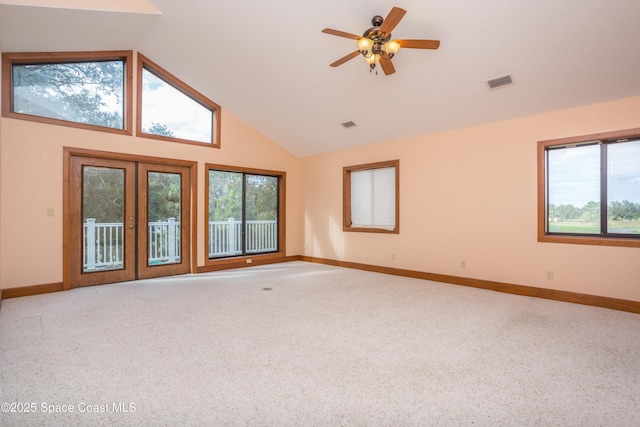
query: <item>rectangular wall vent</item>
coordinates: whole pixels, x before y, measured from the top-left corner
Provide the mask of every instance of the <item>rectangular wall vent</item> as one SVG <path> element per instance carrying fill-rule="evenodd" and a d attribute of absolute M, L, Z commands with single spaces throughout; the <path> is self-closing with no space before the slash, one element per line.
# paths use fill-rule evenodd
<path fill-rule="evenodd" d="M 348 128 L 356 126 L 356 124 L 352 121 L 347 121 L 349 122 L 342 123 L 342 126 L 346 128 Z"/>
<path fill-rule="evenodd" d="M 509 75 L 506 75 L 491 79 L 486 81 L 487 85 L 488 85 L 489 89 L 493 89 L 507 85 L 513 84 L 514 82 L 511 74 L 507 74 Z"/>

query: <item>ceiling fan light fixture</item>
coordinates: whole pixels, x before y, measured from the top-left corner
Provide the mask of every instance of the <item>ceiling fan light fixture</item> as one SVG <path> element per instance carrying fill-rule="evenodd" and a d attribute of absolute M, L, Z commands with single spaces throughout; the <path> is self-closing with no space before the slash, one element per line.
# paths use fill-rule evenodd
<path fill-rule="evenodd" d="M 369 51 L 370 51 L 374 44 L 373 40 L 370 39 L 365 37 L 361 37 L 358 41 L 358 45 L 359 51 L 366 55 Z"/>
<path fill-rule="evenodd" d="M 400 48 L 400 43 L 394 40 L 393 40 L 386 42 L 383 46 L 384 51 L 386 52 L 390 59 L 393 58 Z"/>
<path fill-rule="evenodd" d="M 376 54 L 372 54 L 368 56 L 365 56 L 365 59 L 369 65 L 372 70 L 374 69 L 376 65 L 379 61 L 380 57 L 380 55 Z"/>

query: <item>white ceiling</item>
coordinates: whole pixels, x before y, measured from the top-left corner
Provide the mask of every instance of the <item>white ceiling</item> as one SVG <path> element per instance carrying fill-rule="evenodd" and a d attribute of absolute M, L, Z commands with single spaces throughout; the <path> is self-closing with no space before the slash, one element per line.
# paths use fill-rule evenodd
<path fill-rule="evenodd" d="M 626 97 L 640 95 L 640 1 L 636 0 L 419 0 L 306 0 L 236 1 L 206 0 L 95 0 L 91 2 L 72 0 L 0 0 L 0 50 L 7 52 L 136 49 L 221 106 L 297 156 L 308 155 Z M 320 33 L 325 26 L 359 35 L 370 26 L 373 14 L 385 16 L 393 6 L 403 7 L 408 13 L 393 32 L 394 38 L 440 39 L 442 44 L 438 50 L 401 49 L 393 61 L 397 72 L 390 76 L 371 74 L 365 61 L 358 57 L 335 69 L 328 64 L 355 50 L 355 41 Z M 485 80 L 511 73 L 516 84 L 489 91 Z M 352 120 L 358 125 L 346 130 L 340 124 Z"/>

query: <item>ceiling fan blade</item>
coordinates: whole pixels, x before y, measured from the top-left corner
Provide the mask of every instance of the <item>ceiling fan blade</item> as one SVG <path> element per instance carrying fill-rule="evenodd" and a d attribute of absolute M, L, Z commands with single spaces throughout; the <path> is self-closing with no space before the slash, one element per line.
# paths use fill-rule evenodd
<path fill-rule="evenodd" d="M 326 28 L 321 31 L 324 33 L 341 37 L 357 40 L 361 38 L 361 36 L 359 36 L 341 31 L 328 28 Z"/>
<path fill-rule="evenodd" d="M 438 49 L 440 42 L 439 40 L 396 40 L 402 48 L 407 48 L 428 49 Z"/>
<path fill-rule="evenodd" d="M 331 64 L 329 65 L 332 67 L 337 67 L 361 54 L 360 53 L 360 51 L 355 51 L 339 59 Z"/>
<path fill-rule="evenodd" d="M 384 20 L 379 30 L 382 33 L 388 34 L 392 32 L 404 16 L 406 14 L 406 10 L 397 7 L 393 7 L 392 9 Z"/>
<path fill-rule="evenodd" d="M 385 75 L 389 75 L 395 73 L 395 69 L 390 59 L 381 58 L 379 62 L 380 65 Z"/>

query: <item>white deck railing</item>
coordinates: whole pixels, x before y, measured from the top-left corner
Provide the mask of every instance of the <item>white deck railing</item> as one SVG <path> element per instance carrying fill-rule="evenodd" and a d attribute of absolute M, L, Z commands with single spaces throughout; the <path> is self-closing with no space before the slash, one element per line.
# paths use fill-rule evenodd
<path fill-rule="evenodd" d="M 208 246 L 209 257 L 215 257 L 236 255 L 242 253 L 242 222 L 231 219 L 227 221 L 209 221 L 209 239 Z M 278 245 L 278 229 L 276 220 L 263 220 L 259 221 L 246 221 L 246 253 L 252 253 L 277 251 Z"/>
<path fill-rule="evenodd" d="M 83 224 L 84 264 L 84 271 L 91 271 L 105 269 L 113 269 L 122 268 L 123 264 L 123 223 L 96 223 L 96 219 L 90 218 Z"/>
<path fill-rule="evenodd" d="M 149 265 L 153 265 L 173 263 L 180 263 L 180 223 L 176 222 L 175 218 L 169 218 L 164 222 L 152 222 L 148 223 L 148 237 L 149 241 L 148 252 L 149 259 L 148 260 Z"/>
<path fill-rule="evenodd" d="M 83 225 L 84 259 L 84 271 L 90 271 L 123 268 L 123 253 L 124 227 L 122 223 L 96 223 L 96 219 L 87 219 Z M 166 221 L 152 222 L 148 224 L 149 247 L 149 265 L 154 265 L 180 262 L 180 223 L 170 218 Z M 231 219 L 227 221 L 209 221 L 209 240 L 208 247 L 209 257 L 215 257 L 236 255 L 242 253 L 242 222 Z M 273 220 L 265 221 L 246 221 L 246 253 L 252 253 L 276 251 L 278 247 L 278 234 L 277 221 Z"/>

